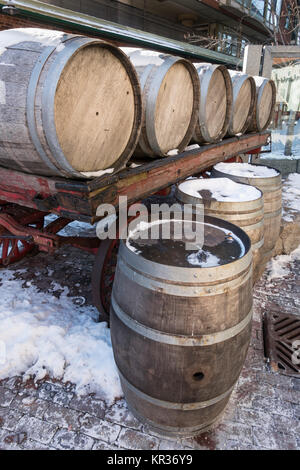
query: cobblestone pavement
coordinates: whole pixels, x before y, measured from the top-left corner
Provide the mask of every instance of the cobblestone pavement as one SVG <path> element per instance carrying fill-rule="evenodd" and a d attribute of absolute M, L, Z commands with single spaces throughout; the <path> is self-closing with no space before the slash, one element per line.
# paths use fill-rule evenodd
<path fill-rule="evenodd" d="M 161 450 L 204 449 L 300 449 L 300 379 L 281 375 L 270 371 L 264 359 L 261 318 L 263 313 L 270 309 L 280 309 L 284 312 L 299 314 L 300 298 L 300 261 L 295 261 L 291 267 L 289 278 L 272 280 L 272 284 L 268 284 L 266 274 L 256 286 L 254 293 L 254 318 L 251 344 L 243 371 L 228 406 L 221 424 L 212 432 L 203 434 L 199 437 L 175 441 L 162 438 L 151 433 L 131 415 L 122 399 L 109 407 L 98 397 L 88 396 L 80 398 L 74 393 L 74 385 L 45 380 L 37 384 L 32 382 L 22 383 L 20 377 L 3 380 L 0 384 L 0 449 L 141 449 Z M 93 257 L 72 248 L 65 248 L 51 256 L 41 253 L 35 256 L 26 258 L 11 270 L 16 276 L 24 278 L 24 289 L 28 281 L 38 286 L 41 291 L 51 292 L 51 280 L 69 288 L 71 296 L 83 298 L 87 305 L 91 302 L 90 277 Z M 56 289 L 53 295 L 58 295 Z"/>

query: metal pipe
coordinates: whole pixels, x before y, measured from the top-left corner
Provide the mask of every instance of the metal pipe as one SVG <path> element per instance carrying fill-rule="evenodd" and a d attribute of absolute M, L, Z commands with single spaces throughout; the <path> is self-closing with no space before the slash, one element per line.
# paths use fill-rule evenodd
<path fill-rule="evenodd" d="M 31 17 L 40 20 L 46 20 L 57 24 L 64 25 L 69 28 L 74 28 L 89 33 L 135 45 L 163 51 L 172 54 L 210 62 L 224 64 L 235 67 L 240 64 L 240 59 L 233 57 L 198 46 L 194 46 L 190 44 L 167 38 L 143 31 L 77 12 L 41 2 L 36 0 L 23 1 L 19 0 L 10 1 L 4 0 L 0 0 L 0 6 L 15 6 L 17 9 L 16 15 Z"/>

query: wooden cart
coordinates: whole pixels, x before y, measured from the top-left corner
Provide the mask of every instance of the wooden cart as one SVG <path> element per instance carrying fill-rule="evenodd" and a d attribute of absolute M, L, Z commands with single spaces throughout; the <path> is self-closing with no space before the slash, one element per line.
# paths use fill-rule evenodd
<path fill-rule="evenodd" d="M 131 166 L 113 175 L 105 174 L 101 177 L 89 180 L 74 180 L 33 175 L 0 168 L 0 266 L 6 266 L 21 259 L 36 246 L 40 251 L 53 252 L 63 245 L 70 244 L 95 254 L 96 258 L 92 276 L 92 286 L 94 303 L 101 315 L 101 320 L 108 320 L 108 315 L 113 275 L 117 257 L 118 240 L 107 240 L 100 242 L 99 238 L 81 237 L 64 237 L 56 234 L 74 220 L 87 222 L 93 225 L 99 218 L 96 213 L 99 204 L 110 203 L 117 209 L 120 196 L 127 196 L 129 205 L 156 193 L 192 175 L 199 174 L 219 162 L 234 158 L 243 153 L 250 153 L 267 144 L 270 134 L 265 132 L 258 134 L 249 134 L 224 140 L 217 144 L 207 145 L 178 155 L 143 163 L 133 168 Z M 58 215 L 57 219 L 45 226 L 44 219 L 50 213 Z"/>

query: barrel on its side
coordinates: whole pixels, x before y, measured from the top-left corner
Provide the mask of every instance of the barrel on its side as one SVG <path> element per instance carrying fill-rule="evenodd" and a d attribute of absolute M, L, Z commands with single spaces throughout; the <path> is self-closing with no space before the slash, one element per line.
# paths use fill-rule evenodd
<path fill-rule="evenodd" d="M 245 201 L 220 201 L 212 199 L 207 193 L 198 198 L 190 195 L 184 192 L 184 183 L 176 187 L 176 196 L 179 201 L 184 204 L 191 204 L 196 207 L 196 204 L 203 204 L 205 215 L 225 220 L 239 227 L 245 231 L 250 238 L 253 258 L 253 278 L 256 279 L 260 264 L 263 251 L 264 239 L 264 200 L 262 191 L 258 190 L 261 196 L 256 199 Z M 212 178 L 204 181 L 214 180 Z"/>
<path fill-rule="evenodd" d="M 255 82 L 252 76 L 235 71 L 230 70 L 229 72 L 232 80 L 233 92 L 233 103 L 232 110 L 227 133 L 231 136 L 238 134 L 243 134 L 248 128 L 253 115 L 256 97 L 256 89 Z"/>
<path fill-rule="evenodd" d="M 265 77 L 253 76 L 256 86 L 256 97 L 255 104 L 251 121 L 247 130 L 249 132 L 261 132 L 267 129 L 272 119 L 275 106 L 276 102 L 276 87 L 274 81 Z"/>
<path fill-rule="evenodd" d="M 264 197 L 264 238 L 263 255 L 261 259 L 261 266 L 259 269 L 258 277 L 262 273 L 266 264 L 272 256 L 272 252 L 279 237 L 281 224 L 282 208 L 282 185 L 280 172 L 276 169 L 277 175 L 269 177 L 257 177 L 253 178 L 234 175 L 213 168 L 212 177 L 226 177 L 238 182 L 252 185 L 261 190 Z"/>
<path fill-rule="evenodd" d="M 175 149 L 182 151 L 188 145 L 195 127 L 199 105 L 199 82 L 196 70 L 191 62 L 182 58 L 162 54 L 158 52 L 131 48 L 123 48 L 135 67 L 140 79 L 143 97 L 144 115 L 141 134 L 138 145 L 135 151 L 135 155 L 155 158 L 166 156 L 169 151 Z"/>
<path fill-rule="evenodd" d="M 219 141 L 225 136 L 229 125 L 232 107 L 232 99 L 233 95 L 231 78 L 226 67 L 222 65 L 216 65 L 204 63 L 195 64 L 197 70 L 200 82 L 200 105 L 198 117 L 193 137 L 193 141 L 197 143 L 201 143 L 205 142 L 212 143 Z"/>
<path fill-rule="evenodd" d="M 137 75 L 127 56 L 118 48 L 104 41 L 47 30 L 27 29 L 0 31 L 1 44 L 6 48 L 1 54 L 0 79 L 2 84 L 0 106 L 0 166 L 35 174 L 84 178 L 97 175 L 104 169 L 112 167 L 116 170 L 125 164 L 133 152 L 140 134 L 142 111 L 141 91 Z"/>
<path fill-rule="evenodd" d="M 221 266 L 201 268 L 171 266 L 151 261 L 130 250 L 125 243 L 121 242 L 111 303 L 111 335 L 114 354 L 127 404 L 133 413 L 143 422 L 159 433 L 173 436 L 191 436 L 207 430 L 219 419 L 229 399 L 232 390 L 238 378 L 246 356 L 250 338 L 252 310 L 252 259 L 249 238 L 241 229 L 225 221 L 207 217 L 204 222 L 229 230 L 238 236 L 245 246 L 245 254 L 233 262 Z"/>

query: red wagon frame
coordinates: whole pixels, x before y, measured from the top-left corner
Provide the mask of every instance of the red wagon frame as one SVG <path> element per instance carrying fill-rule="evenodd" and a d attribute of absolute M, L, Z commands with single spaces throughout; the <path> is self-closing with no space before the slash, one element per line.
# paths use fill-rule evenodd
<path fill-rule="evenodd" d="M 27 174 L 12 170 L 0 168 L 0 265 L 4 266 L 21 259 L 34 248 L 51 253 L 63 245 L 70 244 L 96 255 L 92 278 L 93 302 L 100 312 L 101 320 L 108 320 L 109 290 L 104 282 L 113 282 L 113 267 L 115 263 L 118 242 L 113 240 L 102 242 L 97 238 L 85 237 L 64 237 L 56 234 L 73 220 L 88 222 L 92 224 L 99 220 L 96 209 L 100 204 L 109 203 L 118 209 L 119 196 L 126 196 L 129 205 L 160 191 L 188 177 L 202 172 L 219 162 L 228 160 L 244 153 L 255 153 L 255 150 L 267 145 L 271 134 L 267 132 L 256 134 L 249 134 L 224 140 L 216 144 L 208 145 L 179 154 L 147 163 L 143 162 L 133 168 L 129 166 L 116 174 L 103 176 L 90 180 L 73 180 Z M 59 217 L 45 227 L 43 218 L 51 212 Z M 107 279 L 107 271 L 111 272 Z"/>

